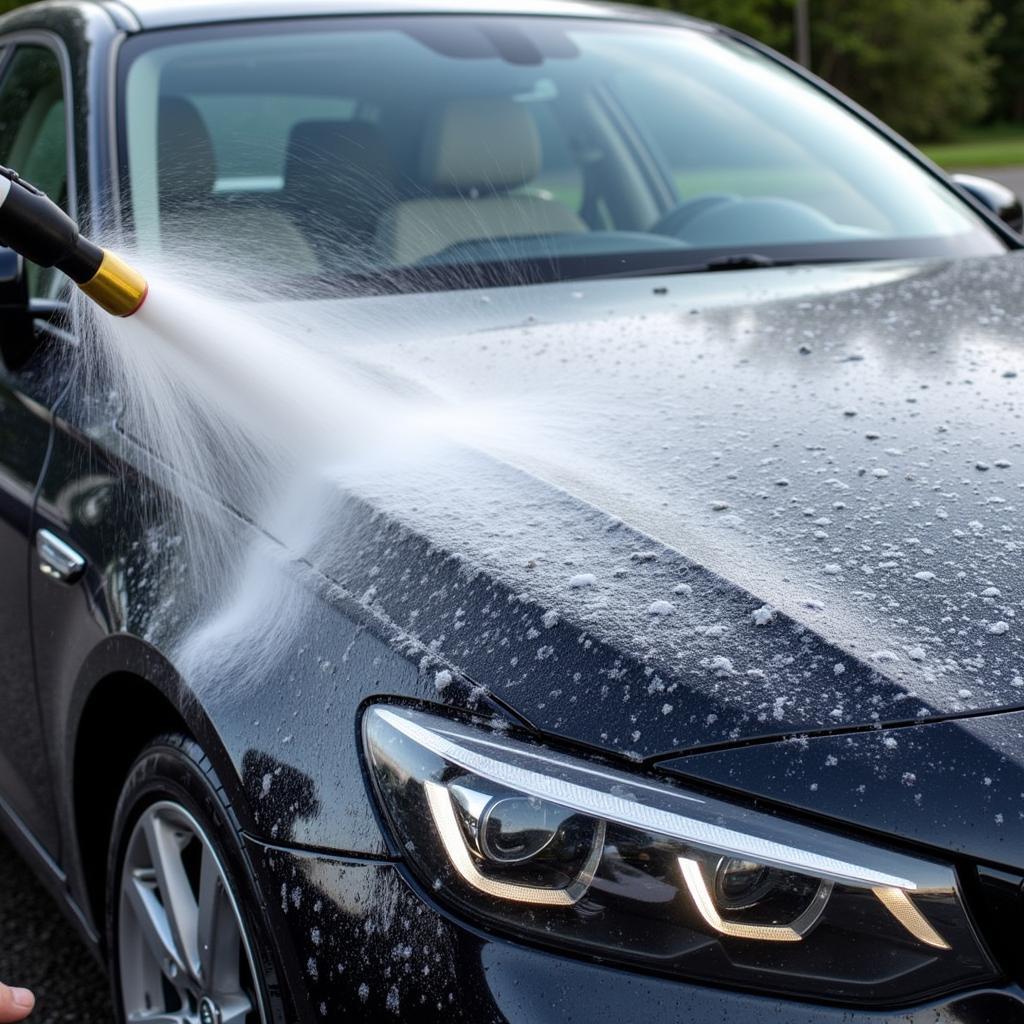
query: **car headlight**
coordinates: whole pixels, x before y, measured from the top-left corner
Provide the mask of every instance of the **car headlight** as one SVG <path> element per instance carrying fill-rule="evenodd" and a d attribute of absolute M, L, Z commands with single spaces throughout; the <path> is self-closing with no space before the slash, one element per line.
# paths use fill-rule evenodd
<path fill-rule="evenodd" d="M 507 734 L 402 707 L 376 705 L 363 715 L 363 738 L 374 784 L 388 822 L 413 872 L 427 889 L 465 914 L 517 937 L 683 976 L 843 1002 L 904 1003 L 993 978 L 997 972 L 978 941 L 959 896 L 956 874 L 950 866 L 854 839 L 560 753 Z"/>

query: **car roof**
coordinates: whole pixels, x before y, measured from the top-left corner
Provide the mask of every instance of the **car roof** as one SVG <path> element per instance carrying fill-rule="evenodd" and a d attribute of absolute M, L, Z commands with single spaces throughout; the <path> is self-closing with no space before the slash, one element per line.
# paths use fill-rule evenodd
<path fill-rule="evenodd" d="M 627 19 L 639 21 L 679 21 L 677 17 L 633 6 L 589 2 L 583 0 L 453 0 L 319 0 L 101 0 L 106 8 L 123 16 L 128 13 L 141 30 L 198 24 L 337 15 L 450 14 L 487 14 Z"/>

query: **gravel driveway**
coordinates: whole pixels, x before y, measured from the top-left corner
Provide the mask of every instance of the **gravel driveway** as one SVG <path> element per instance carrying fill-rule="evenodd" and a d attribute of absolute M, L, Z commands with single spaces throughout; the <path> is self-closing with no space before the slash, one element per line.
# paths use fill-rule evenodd
<path fill-rule="evenodd" d="M 37 1007 L 30 1019 L 31 1024 L 54 1024 L 68 1022 L 79 1024 L 110 1024 L 112 1018 L 106 977 L 45 891 L 6 841 L 0 838 L 0 981 L 31 988 L 37 995 Z"/>

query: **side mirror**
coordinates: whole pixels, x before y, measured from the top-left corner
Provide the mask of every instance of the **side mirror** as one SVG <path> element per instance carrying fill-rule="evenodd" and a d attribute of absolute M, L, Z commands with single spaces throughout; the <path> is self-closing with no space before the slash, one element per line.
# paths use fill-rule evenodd
<path fill-rule="evenodd" d="M 6 311 L 9 307 L 21 304 L 27 311 L 27 289 L 25 278 L 23 258 L 12 249 L 0 246 L 0 309 Z"/>
<path fill-rule="evenodd" d="M 954 174 L 952 180 L 995 214 L 1000 219 L 1016 231 L 1021 232 L 1024 227 L 1024 211 L 1020 200 L 1011 189 L 991 179 L 967 174 Z"/>
<path fill-rule="evenodd" d="M 0 354 L 5 365 L 12 369 L 17 369 L 31 353 L 34 340 L 32 318 L 29 307 L 28 291 L 23 258 L 11 249 L 0 246 Z"/>

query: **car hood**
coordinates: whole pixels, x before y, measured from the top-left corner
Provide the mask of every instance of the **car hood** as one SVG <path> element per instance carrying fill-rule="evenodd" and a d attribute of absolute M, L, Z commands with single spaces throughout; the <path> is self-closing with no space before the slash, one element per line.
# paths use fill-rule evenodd
<path fill-rule="evenodd" d="M 662 763 L 664 770 L 751 796 L 861 826 L 989 863 L 1010 865 L 1024 871 L 1024 817 L 1018 810 L 1024 783 L 1024 712 L 1010 713 L 933 723 L 924 728 L 899 728 L 797 738 L 728 750 L 694 754 Z"/>
<path fill-rule="evenodd" d="M 350 301 L 328 305 L 345 326 L 347 356 L 385 378 L 401 367 L 404 384 L 441 397 L 425 439 L 392 450 L 336 469 L 346 497 L 309 557 L 416 651 L 442 694 L 449 682 L 487 690 L 540 730 L 642 759 L 760 738 L 967 716 L 1024 705 L 1021 605 L 1024 372 L 1024 258 L 1013 255 L 982 260 L 754 271 Z M 322 318 L 325 304 L 309 304 L 308 315 Z"/>

